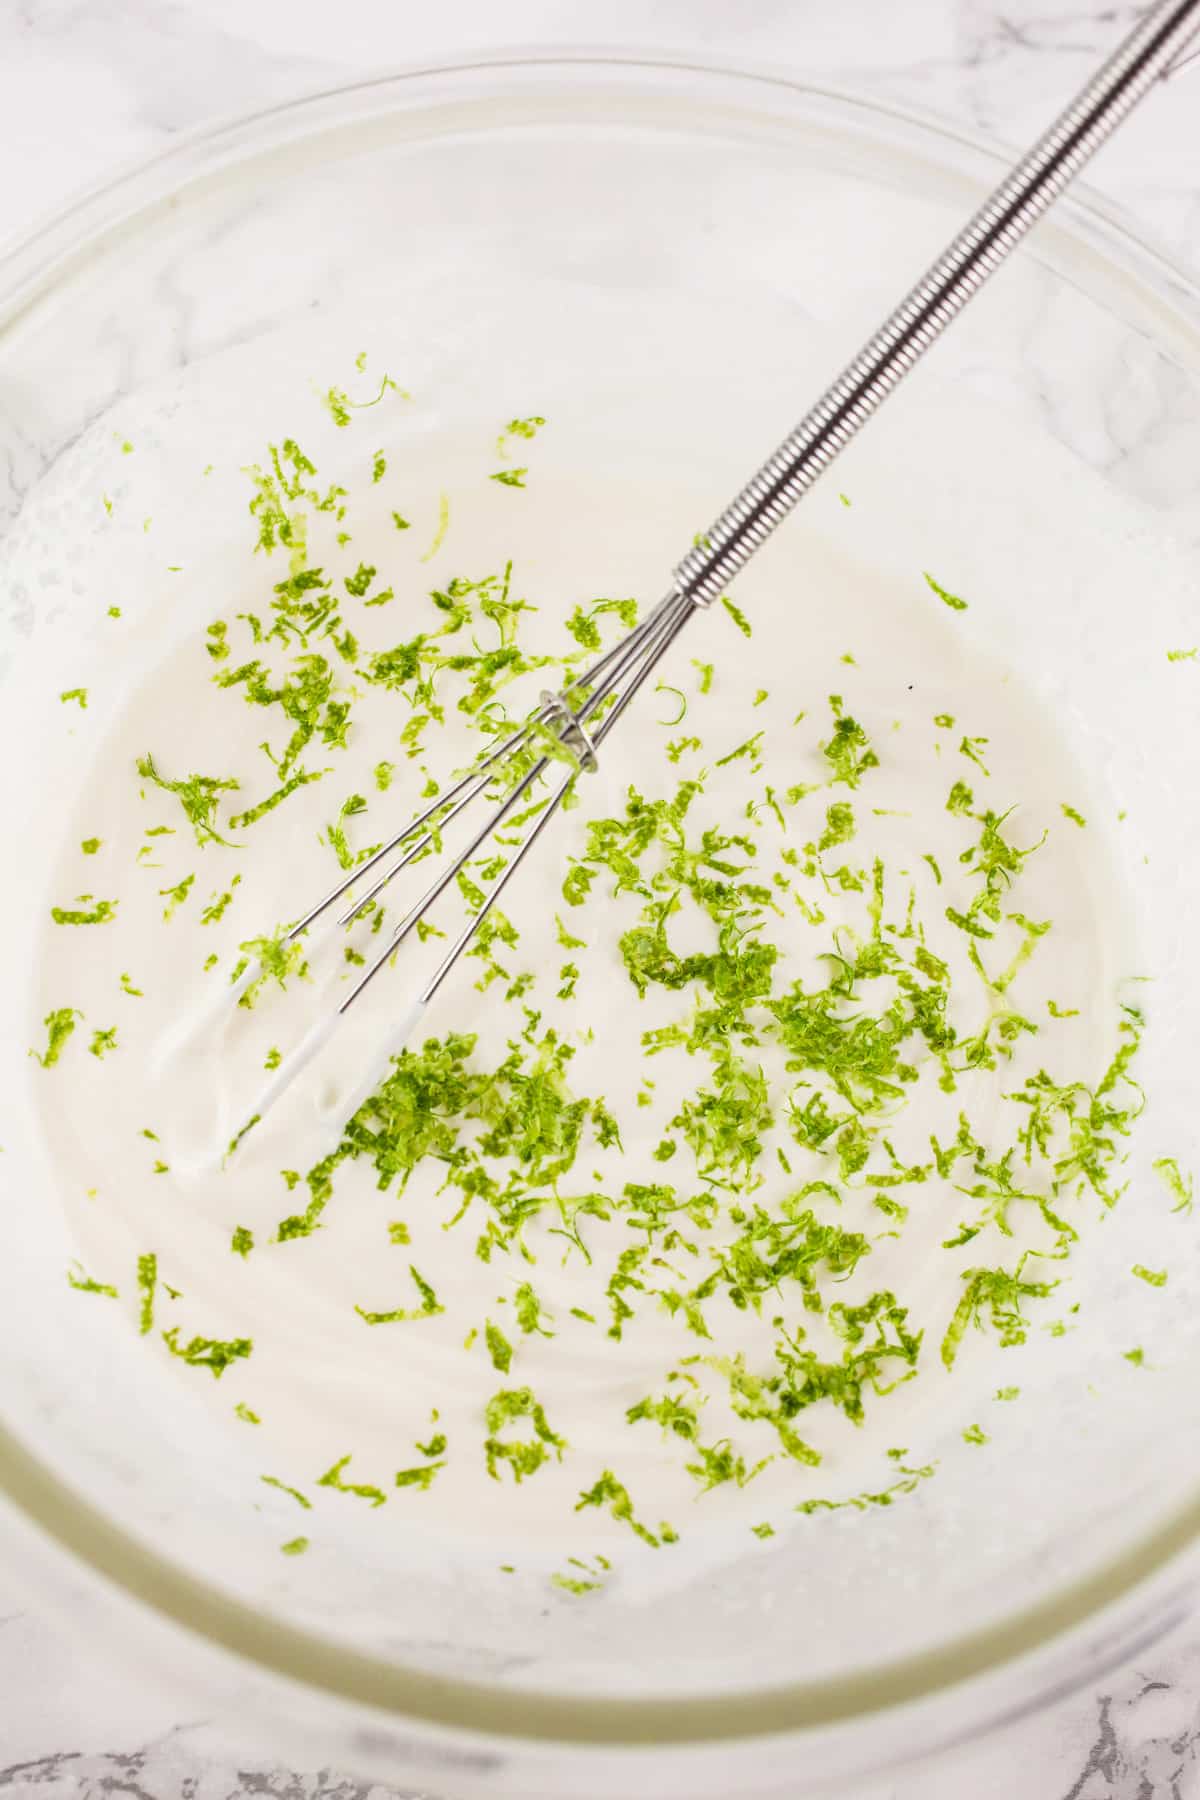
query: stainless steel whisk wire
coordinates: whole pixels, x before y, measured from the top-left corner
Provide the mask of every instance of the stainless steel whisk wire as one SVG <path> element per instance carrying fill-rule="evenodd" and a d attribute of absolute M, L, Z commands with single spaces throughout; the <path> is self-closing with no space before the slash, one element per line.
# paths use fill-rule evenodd
<path fill-rule="evenodd" d="M 556 762 L 563 772 L 524 837 L 387 1042 L 341 1115 L 347 1118 L 368 1095 L 560 807 L 581 768 L 594 767 L 600 747 L 696 610 L 710 606 L 1122 121 L 1154 86 L 1197 58 L 1188 48 L 1200 32 L 1200 0 L 1159 0 L 1060 117 L 1011 171 L 883 324 L 674 569 L 671 587 L 644 619 L 557 694 L 544 694 L 539 708 L 398 833 L 349 873 L 287 931 L 283 945 L 297 941 L 345 895 L 398 851 L 402 853 L 335 920 L 342 927 L 356 919 L 401 871 L 438 846 L 443 830 L 495 782 L 507 763 L 549 733 L 558 738 L 564 755 L 543 752 L 500 798 L 489 816 L 414 904 L 338 1005 L 315 1025 L 264 1086 L 234 1142 L 256 1123 L 330 1038 L 336 1026 L 484 844 Z M 238 999 L 259 971 L 251 963 L 229 993 Z"/>

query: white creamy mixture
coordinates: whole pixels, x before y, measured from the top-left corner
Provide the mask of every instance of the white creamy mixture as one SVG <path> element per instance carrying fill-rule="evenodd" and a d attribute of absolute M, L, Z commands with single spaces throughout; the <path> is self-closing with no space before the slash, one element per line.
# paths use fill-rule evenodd
<path fill-rule="evenodd" d="M 1043 1068 L 1059 1083 L 1097 1083 L 1117 1047 L 1122 944 L 1102 830 L 1080 824 L 1092 803 L 1052 724 L 1008 670 L 971 648 L 969 617 L 913 570 L 907 586 L 882 584 L 855 549 L 876 524 L 849 505 L 825 508 L 820 529 L 788 530 L 738 587 L 751 638 L 720 607 L 695 621 L 590 778 L 503 900 L 511 938 L 459 966 L 414 1041 L 472 1034 L 456 1068 L 495 1072 L 516 1048 L 522 1081 L 553 1066 L 558 1097 L 585 1103 L 578 1145 L 556 1177 L 541 1172 L 521 1230 L 491 1226 L 488 1198 L 449 1183 L 445 1145 L 387 1183 L 365 1153 L 308 1182 L 328 1146 L 315 1106 L 330 1081 L 350 1084 L 450 939 L 411 944 L 362 1001 L 317 1068 L 216 1172 L 188 1175 L 194 1153 L 221 1141 L 270 1068 L 381 942 L 367 921 L 312 955 L 309 980 L 267 981 L 252 1008 L 227 1008 L 185 1056 L 163 1058 L 163 1046 L 229 982 L 245 944 L 295 917 L 337 877 L 340 861 L 379 842 L 480 745 L 458 713 L 454 671 L 437 677 L 446 719 L 414 737 L 411 691 L 366 678 L 374 657 L 440 629 L 456 596 L 474 611 L 445 651 L 486 650 L 516 637 L 529 657 L 573 651 L 566 619 L 601 598 L 653 599 L 661 533 L 644 522 L 646 498 L 700 522 L 705 499 L 630 463 L 582 485 L 582 432 L 556 420 L 496 445 L 503 418 L 410 443 L 415 403 L 389 392 L 346 428 L 354 459 L 327 420 L 300 441 L 318 467 L 305 486 L 347 489 L 328 512 L 307 507 L 307 547 L 290 568 L 323 568 L 353 648 L 334 648 L 327 626 L 260 644 L 290 552 L 251 552 L 261 511 L 199 568 L 174 572 L 173 605 L 73 800 L 47 903 L 40 1011 L 75 1008 L 77 1026 L 50 1068 L 31 1068 L 88 1280 L 115 1287 L 148 1348 L 256 1441 L 260 1470 L 317 1505 L 296 1514 L 297 1531 L 319 1534 L 322 1505 L 357 1506 L 372 1531 L 397 1513 L 508 1545 L 608 1550 L 631 1542 L 628 1512 L 661 1546 L 717 1528 L 782 1527 L 796 1503 L 914 1484 L 925 1409 L 948 1404 L 941 1346 L 972 1268 L 1016 1269 L 1022 1249 L 1054 1250 L 1058 1234 L 1039 1209 L 1062 1144 L 1022 1162 L 1027 1108 L 1010 1097 Z M 921 986 L 948 991 L 954 1084 L 919 1031 L 904 1039 L 902 1082 L 883 1099 L 804 1060 L 760 1004 L 752 1036 L 730 1036 L 738 1081 L 677 1042 L 648 1055 L 644 1034 L 685 1027 L 712 997 L 696 979 L 637 992 L 619 947 L 647 904 L 601 860 L 573 906 L 562 879 L 589 851 L 588 820 L 623 817 L 629 791 L 665 803 L 700 778 L 683 829 L 724 835 L 703 876 L 754 882 L 754 939 L 777 950 L 770 993 L 817 992 L 872 941 L 928 957 Z M 258 657 L 275 690 L 305 654 L 326 657 L 351 722 L 286 759 L 297 717 L 213 680 Z M 786 1218 L 847 1235 L 802 1278 L 731 1291 L 729 1254 L 755 1218 Z M 864 1382 L 861 1412 L 816 1389 L 782 1432 L 766 1390 L 781 1332 L 829 1371 L 863 1342 L 889 1345 Z M 600 597 L 587 587 L 587 544 L 601 520 L 620 520 L 630 588 Z M 989 812 L 1017 852 L 1042 847 L 996 879 L 997 916 L 970 912 L 982 884 L 976 849 Z M 685 893 L 666 921 L 675 957 L 712 953 L 717 927 Z M 746 1152 L 714 1151 L 695 1114 L 734 1093 Z M 163 781 L 218 780 L 198 831 L 175 794 L 137 772 L 147 754 Z M 851 987 L 836 1016 L 884 1015 L 895 988 L 883 977 Z M 501 690 L 514 719 L 561 677 L 554 667 Z M 480 1157 L 500 1187 L 524 1188 L 512 1143 Z M 964 1154 L 940 1171 L 931 1145 L 952 1146 L 964 1117 L 987 1176 Z M 848 781 L 831 753 L 839 713 L 860 725 Z M 797 1130 L 793 1114 L 815 1105 L 839 1124 L 824 1140 Z M 302 768 L 311 778 L 258 820 L 237 823 Z M 962 1044 L 988 1029 L 992 1068 L 965 1069 Z M 93 924 L 50 923 L 50 905 L 86 916 L 107 899 L 115 915 Z M 386 894 L 387 930 L 419 890 L 410 879 Z M 1099 1203 L 1074 1179 L 1064 1185 L 1076 1225 Z M 1010 1149 L 1013 1205 L 997 1206 L 995 1166 Z M 1017 1303 L 1045 1328 L 1057 1303 L 1034 1294 Z M 456 895 L 433 916 L 452 935 L 466 914 Z M 497 1395 L 518 1396 L 512 1420 L 487 1420 Z M 611 609 L 595 615 L 607 643 L 622 626 Z M 227 1347 L 216 1379 L 209 1339 Z"/>

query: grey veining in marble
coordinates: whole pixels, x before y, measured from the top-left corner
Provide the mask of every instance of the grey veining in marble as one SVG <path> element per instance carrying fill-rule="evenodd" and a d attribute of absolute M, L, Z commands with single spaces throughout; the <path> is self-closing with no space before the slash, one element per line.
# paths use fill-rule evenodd
<path fill-rule="evenodd" d="M 507 43 L 594 44 L 732 56 L 927 109 L 1016 145 L 1031 138 L 1141 10 L 1122 0 L 881 0 L 741 0 L 592 0 L 442 0 L 436 8 L 398 0 L 23 0 L 0 0 L 0 143 L 8 176 L 0 182 L 0 239 L 19 231 L 107 172 L 197 123 L 395 65 Z M 153 1685 L 119 1666 L 102 1647 L 20 1599 L 0 1540 L 0 1795 L 20 1800 L 85 1800 L 102 1795 L 144 1800 L 388 1800 L 390 1791 L 330 1770 L 303 1768 L 284 1743 L 248 1755 L 233 1748 L 221 1717 L 198 1718 L 165 1669 Z M 1200 1800 L 1200 1623 L 1199 1619 L 1091 1693 L 1078 1695 L 959 1751 L 858 1788 L 852 1800 Z M 1200 74 L 1191 73 L 1145 107 L 1098 159 L 1090 179 L 1131 212 L 1178 257 L 1200 263 Z"/>
<path fill-rule="evenodd" d="M 1193 1800 L 1200 1792 L 1200 1645 L 1195 1634 L 1107 1681 L 1099 1694 L 1080 1697 L 962 1751 L 856 1790 L 853 1800 Z M 76 1690 L 62 1694 L 58 1707 L 39 1709 L 53 1734 L 36 1753 L 9 1759 L 0 1770 L 0 1793 L 8 1800 L 99 1800 L 99 1796 L 128 1796 L 130 1800 L 246 1800 L 267 1795 L 276 1800 L 419 1800 L 414 1795 L 356 1779 L 339 1770 L 293 1767 L 284 1759 L 233 1754 L 223 1738 L 219 1722 L 163 1724 L 139 1715 L 136 1699 L 106 1700 L 103 1716 Z M 6 1716 L 15 1698 L 33 1684 L 22 1658 L 10 1655 L 0 1635 Z M 18 1636 L 28 1649 L 37 1642 L 50 1653 L 50 1637 L 36 1621 L 20 1620 Z M 43 1680 L 51 1657 L 33 1659 Z M 87 1717 L 73 1724 L 73 1702 Z"/>

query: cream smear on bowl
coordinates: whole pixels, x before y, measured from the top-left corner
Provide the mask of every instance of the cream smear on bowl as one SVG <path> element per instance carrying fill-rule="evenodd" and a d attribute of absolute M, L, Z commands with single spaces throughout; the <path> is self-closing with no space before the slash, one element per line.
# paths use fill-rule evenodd
<path fill-rule="evenodd" d="M 627 1555 L 722 1557 L 730 1542 L 795 1530 L 815 1508 L 899 1501 L 937 1473 L 923 1446 L 960 1410 L 964 1453 L 982 1453 L 1020 1384 L 972 1386 L 975 1348 L 1067 1332 L 1076 1297 L 1063 1280 L 1082 1236 L 1116 1198 L 1139 1099 L 1140 970 L 1110 842 L 1114 807 L 1070 752 L 1060 716 L 976 626 L 974 589 L 931 543 L 904 571 L 880 567 L 874 544 L 913 530 L 870 471 L 817 496 L 722 605 L 696 619 L 460 968 L 381 1088 L 331 1146 L 316 1100 L 370 1059 L 514 845 L 489 845 L 431 920 L 441 934 L 404 949 L 298 1089 L 214 1171 L 191 1166 L 316 1015 L 340 995 L 434 869 L 423 863 L 347 935 L 279 955 L 278 932 L 549 688 L 629 625 L 716 498 L 706 462 L 644 456 L 621 408 L 574 400 L 548 346 L 544 376 L 505 406 L 440 408 L 435 366 L 418 382 L 394 358 L 340 366 L 334 390 L 294 385 L 252 450 L 178 475 L 226 525 L 175 565 L 162 519 L 135 520 L 162 560 L 131 604 L 110 585 L 93 647 L 65 683 L 60 662 L 30 706 L 55 707 L 79 741 L 69 808 L 48 807 L 31 855 L 41 918 L 29 1010 L 30 1086 L 78 1250 L 80 1305 L 118 1305 L 155 1355 L 225 1420 L 248 1473 L 245 1504 L 278 1503 L 282 1547 L 299 1555 L 335 1507 L 357 1509 L 364 1534 L 434 1524 L 583 1598 Z M 163 1059 L 163 1046 L 251 957 L 264 977 L 203 1034 L 202 1055 Z M 132 533 L 133 493 L 95 500 Z M 129 467 L 155 452 L 129 423 Z"/>

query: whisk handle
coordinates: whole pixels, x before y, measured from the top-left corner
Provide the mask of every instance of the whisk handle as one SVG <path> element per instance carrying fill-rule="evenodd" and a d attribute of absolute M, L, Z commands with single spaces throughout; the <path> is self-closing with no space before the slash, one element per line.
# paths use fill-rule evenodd
<path fill-rule="evenodd" d="M 712 603 L 1073 178 L 1149 90 L 1191 58 L 1182 53 L 1200 29 L 1200 0 L 1159 0 L 1055 123 L 1016 166 L 880 328 L 675 569 L 676 587 L 701 607 Z"/>

